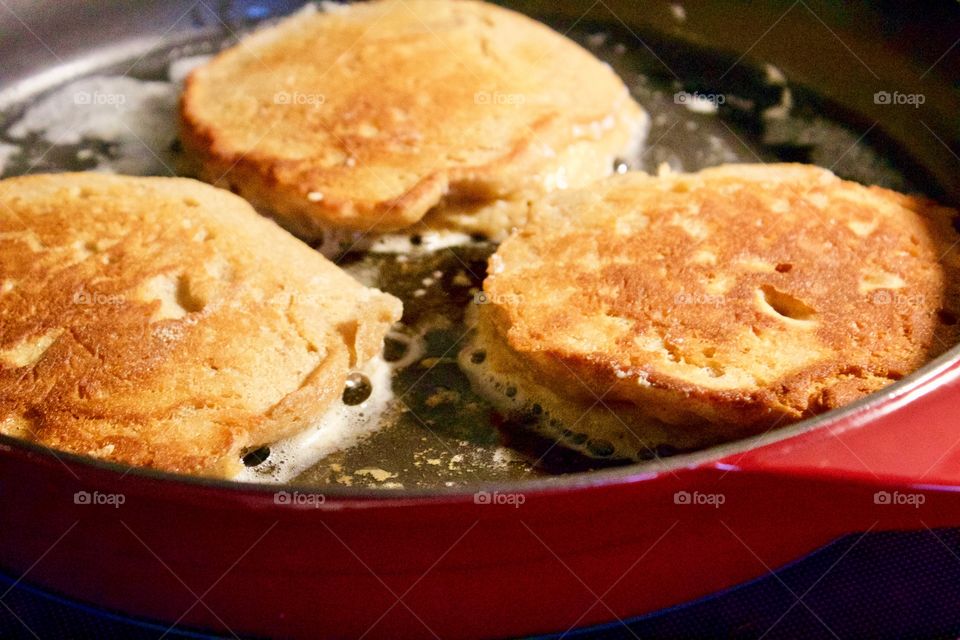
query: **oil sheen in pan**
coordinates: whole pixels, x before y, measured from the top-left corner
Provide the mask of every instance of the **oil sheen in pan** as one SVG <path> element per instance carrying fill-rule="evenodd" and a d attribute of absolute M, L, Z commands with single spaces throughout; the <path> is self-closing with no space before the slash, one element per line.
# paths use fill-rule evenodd
<path fill-rule="evenodd" d="M 402 324 L 387 341 L 383 357 L 352 378 L 342 400 L 321 421 L 296 437 L 247 454 L 239 479 L 318 486 L 432 487 L 560 474 L 601 467 L 612 463 L 583 457 L 532 434 L 521 425 L 507 423 L 472 391 L 455 360 L 466 335 L 464 312 L 474 304 L 494 245 L 479 237 L 433 235 L 425 236 L 390 236 L 357 245 L 354 238 L 329 236 L 319 248 L 362 281 L 399 296 L 406 306 Z M 711 55 L 678 45 L 658 51 L 659 58 L 643 47 L 630 48 L 631 36 L 584 28 L 570 34 L 619 71 L 652 119 L 647 146 L 634 158 L 623 158 L 616 170 L 632 167 L 652 172 L 665 162 L 675 170 L 694 170 L 726 162 L 803 161 L 830 167 L 842 177 L 908 191 L 916 190 L 888 159 L 860 138 L 862 132 L 828 116 L 818 98 L 789 85 L 789 79 L 773 67 L 751 68 L 741 63 L 724 84 L 714 86 L 696 76 L 679 81 L 666 65 L 682 54 L 689 69 L 691 56 L 700 55 L 707 64 Z M 172 175 L 177 159 L 175 108 L 181 82 L 191 68 L 234 39 L 225 33 L 172 48 L 149 52 L 130 67 L 132 59 L 52 88 L 27 102 L 3 105 L 0 93 L 0 174 L 7 176 L 40 171 L 89 170 L 146 175 Z"/>

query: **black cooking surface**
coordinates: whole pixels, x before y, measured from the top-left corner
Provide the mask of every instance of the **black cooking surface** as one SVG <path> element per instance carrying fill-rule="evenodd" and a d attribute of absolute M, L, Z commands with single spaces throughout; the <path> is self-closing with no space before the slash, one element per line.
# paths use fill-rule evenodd
<path fill-rule="evenodd" d="M 486 259 L 496 246 L 479 237 L 464 245 L 427 252 L 418 248 L 420 238 L 412 237 L 412 254 L 366 253 L 347 243 L 333 258 L 366 284 L 384 289 L 404 300 L 405 313 L 398 333 L 420 356 L 392 374 L 393 401 L 379 419 L 380 427 L 355 446 L 328 455 L 296 477 L 295 483 L 317 487 L 355 486 L 392 489 L 443 487 L 567 474 L 625 463 L 586 458 L 533 434 L 520 420 L 507 420 L 471 390 L 455 359 L 467 336 L 464 312 L 474 301 L 486 271 Z M 795 161 L 819 164 L 846 178 L 905 191 L 935 191 L 935 187 L 883 138 L 878 129 L 794 83 L 773 65 L 751 64 L 682 43 L 659 39 L 655 48 L 638 46 L 632 34 L 616 24 L 592 24 L 587 19 L 575 25 L 553 24 L 613 66 L 652 117 L 646 146 L 637 157 L 620 159 L 635 168 L 654 173 L 662 166 L 689 171 L 728 162 Z M 7 105 L 0 116 L 0 144 L 12 144 L 21 150 L 7 161 L 4 177 L 29 172 L 106 169 L 169 176 L 177 167 L 178 142 L 163 127 L 175 131 L 175 91 L 143 107 L 160 120 L 155 129 L 136 130 L 136 139 L 102 139 L 93 134 L 52 145 L 49 130 L 15 135 L 19 123 L 36 103 L 34 95 Z M 262 18 L 290 8 L 292 3 L 222 4 L 220 28 L 206 29 L 209 18 L 203 11 L 186 16 L 198 24 L 198 35 L 174 46 L 156 46 L 77 75 L 66 75 L 38 97 L 47 95 L 79 77 L 124 76 L 169 84 L 171 70 L 178 60 L 215 51 L 234 42 Z M 255 470 L 253 479 L 268 480 L 278 461 L 265 449 L 246 459 Z M 402 350 L 405 346 L 395 340 L 388 347 Z M 96 87 L 83 94 L 98 95 Z"/>

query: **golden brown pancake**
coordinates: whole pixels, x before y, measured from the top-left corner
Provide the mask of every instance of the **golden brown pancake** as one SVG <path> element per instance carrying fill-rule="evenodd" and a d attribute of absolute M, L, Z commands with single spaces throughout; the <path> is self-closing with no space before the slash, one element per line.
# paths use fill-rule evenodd
<path fill-rule="evenodd" d="M 238 468 L 243 451 L 292 434 L 310 425 L 342 392 L 346 375 L 380 352 L 384 334 L 401 313 L 399 300 L 361 285 L 327 260 L 261 216 L 237 196 L 192 180 L 117 177 L 88 173 L 22 177 L 0 183 L 0 432 L 64 451 L 168 471 L 227 476 Z"/>
<path fill-rule="evenodd" d="M 762 431 L 842 406 L 898 380 L 958 342 L 960 270 L 954 212 L 925 199 L 841 180 L 827 170 L 801 165 L 731 165 L 691 174 L 654 177 L 633 173 L 597 182 L 590 188 L 562 193 L 535 207 L 530 223 L 504 243 L 491 259 L 474 340 L 461 357 L 470 374 L 502 406 L 529 409 L 530 403 L 508 402 L 489 382 L 514 370 L 513 396 L 525 395 L 549 403 L 548 391 L 559 398 L 563 418 L 553 431 L 571 430 L 602 441 L 600 449 L 626 457 L 642 457 L 651 443 L 684 446 Z M 470 359 L 477 350 L 485 352 L 485 369 Z M 601 421 L 600 435 L 589 425 Z"/>
<path fill-rule="evenodd" d="M 647 118 L 613 70 L 567 38 L 526 17 L 494 5 L 466 0 L 384 0 L 354 4 L 329 12 L 302 12 L 274 26 L 257 32 L 190 74 L 181 103 L 182 137 L 192 171 L 208 182 L 229 187 L 300 235 L 315 236 L 330 228 L 380 232 L 404 229 L 424 219 L 429 211 L 453 202 L 451 215 L 434 212 L 433 225 L 499 234 L 525 219 L 530 199 L 557 188 L 582 185 L 611 173 L 614 157 L 634 151 Z M 485 209 L 481 220 L 470 216 L 472 209 Z M 490 205 L 507 212 L 490 216 Z"/>

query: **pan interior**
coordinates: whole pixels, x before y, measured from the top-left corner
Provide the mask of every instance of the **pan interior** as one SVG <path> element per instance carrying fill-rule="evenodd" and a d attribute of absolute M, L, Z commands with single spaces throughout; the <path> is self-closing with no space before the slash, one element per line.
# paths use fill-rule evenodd
<path fill-rule="evenodd" d="M 291 474 L 291 459 L 278 449 L 249 452 L 245 480 L 284 481 L 315 487 L 346 486 L 389 489 L 449 487 L 564 475 L 624 464 L 586 458 L 536 436 L 514 421 L 505 420 L 472 391 L 455 360 L 465 337 L 464 310 L 479 302 L 475 295 L 485 275 L 486 259 L 496 246 L 479 236 L 453 247 L 430 248 L 430 238 L 412 236 L 372 251 L 341 244 L 333 248 L 337 261 L 360 280 L 400 297 L 406 306 L 402 326 L 388 339 L 384 357 L 389 366 L 386 375 L 356 382 L 374 384 L 374 397 L 383 399 L 381 410 L 350 419 L 369 434 Z M 738 63 L 720 83 L 710 83 L 700 74 L 677 78 L 671 56 L 685 56 L 677 69 L 724 68 L 734 61 L 684 45 L 654 51 L 638 45 L 630 33 L 608 25 L 580 23 L 567 34 L 616 68 L 653 121 L 646 145 L 637 156 L 622 162 L 652 173 L 664 163 L 676 170 L 690 171 L 727 162 L 799 161 L 821 165 L 848 179 L 904 191 L 937 194 L 938 190 L 874 130 L 865 126 L 841 108 L 792 83 L 775 66 Z M 7 176 L 50 171 L 91 170 L 143 175 L 172 175 L 177 164 L 176 103 L 180 80 L 193 64 L 236 40 L 237 33 L 203 31 L 179 36 L 179 44 L 140 51 L 125 49 L 121 60 L 106 49 L 96 51 L 100 59 L 111 60 L 86 74 L 61 79 L 34 95 L 0 105 L 0 175 Z M 657 458 L 685 454 L 661 449 Z M 72 100 L 77 110 L 64 109 Z M 553 24 L 563 32 L 568 25 Z"/>

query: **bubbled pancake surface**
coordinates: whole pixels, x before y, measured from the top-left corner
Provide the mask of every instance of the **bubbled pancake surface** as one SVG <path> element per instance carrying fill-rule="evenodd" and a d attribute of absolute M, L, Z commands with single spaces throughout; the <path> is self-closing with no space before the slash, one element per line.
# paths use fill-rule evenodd
<path fill-rule="evenodd" d="M 341 394 L 348 371 L 379 353 L 385 331 L 400 315 L 400 302 L 388 295 L 362 286 L 327 260 L 258 214 L 239 197 L 192 180 L 118 177 L 89 173 L 21 177 L 0 183 L 0 431 L 57 449 L 113 461 L 177 472 L 227 476 L 238 467 L 243 450 L 287 436 L 309 425 Z"/>
<path fill-rule="evenodd" d="M 532 19 L 494 5 L 465 0 L 387 0 L 354 4 L 327 12 L 302 12 L 272 27 L 256 32 L 190 75 L 181 102 L 182 137 L 191 169 L 206 181 L 227 185 L 301 235 L 315 236 L 330 227 L 367 231 L 387 231 L 410 227 L 449 196 L 458 203 L 450 219 L 438 223 L 474 227 L 460 204 L 470 200 L 480 207 L 503 199 L 511 209 L 507 217 L 486 215 L 483 224 L 511 224 L 526 217 L 528 195 L 609 175 L 614 156 L 632 151 L 646 117 L 617 75 L 583 48 Z"/>
<path fill-rule="evenodd" d="M 673 425 L 729 425 L 730 432 L 767 428 L 841 406 L 904 376 L 957 342 L 958 280 L 956 213 L 928 200 L 844 181 L 822 168 L 788 165 L 730 165 L 690 174 L 653 177 L 633 173 L 601 181 L 590 188 L 558 194 L 535 208 L 530 223 L 501 246 L 492 258 L 480 314 L 495 327 L 495 338 L 527 364 L 538 382 L 586 402 L 630 403 L 651 417 Z"/>

